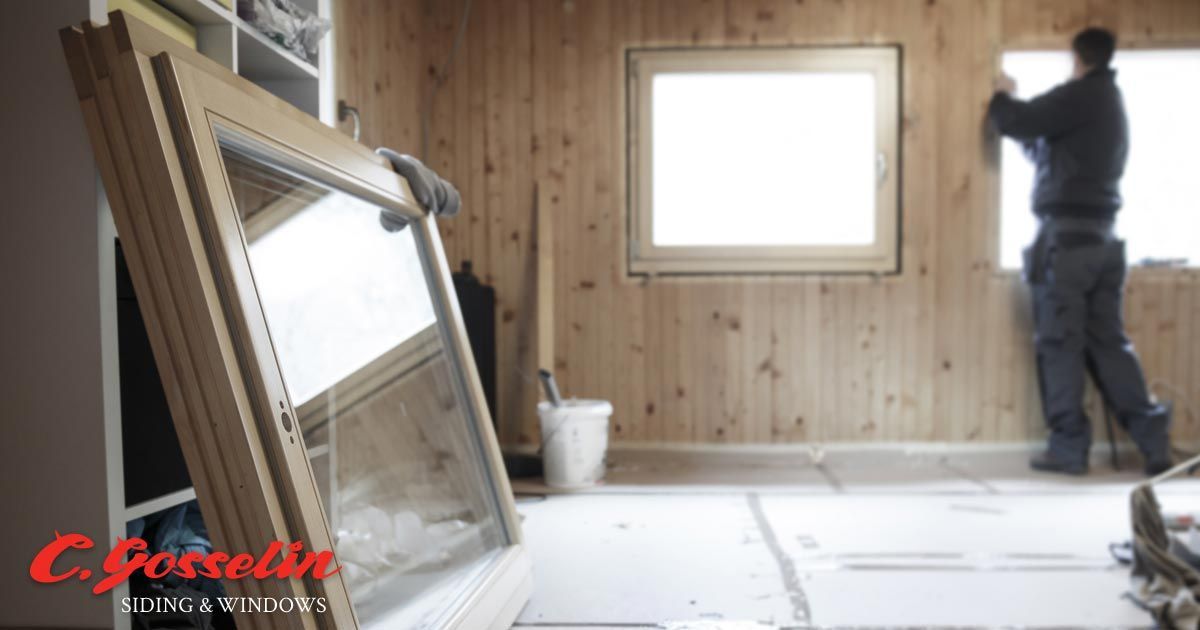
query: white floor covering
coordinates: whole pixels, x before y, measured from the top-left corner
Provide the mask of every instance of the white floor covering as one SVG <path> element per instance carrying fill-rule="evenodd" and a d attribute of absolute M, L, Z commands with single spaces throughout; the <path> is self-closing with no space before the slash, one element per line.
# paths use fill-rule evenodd
<path fill-rule="evenodd" d="M 1128 589 L 1128 571 L 1110 558 L 1107 544 L 1129 539 L 1128 492 L 1139 479 L 1136 458 L 1125 464 L 1128 472 L 1115 473 L 1098 459 L 1089 477 L 1069 478 L 1033 473 L 1024 464 L 1029 453 L 1013 449 L 923 452 L 879 448 L 828 452 L 818 467 L 803 453 L 618 451 L 611 453 L 608 481 L 595 489 L 558 494 L 535 482 L 513 483 L 534 563 L 535 593 L 515 624 L 519 628 L 642 628 L 695 629 L 881 627 L 1151 628 L 1150 617 L 1121 596 Z M 1200 512 L 1200 478 L 1166 483 L 1158 493 L 1166 510 Z"/>

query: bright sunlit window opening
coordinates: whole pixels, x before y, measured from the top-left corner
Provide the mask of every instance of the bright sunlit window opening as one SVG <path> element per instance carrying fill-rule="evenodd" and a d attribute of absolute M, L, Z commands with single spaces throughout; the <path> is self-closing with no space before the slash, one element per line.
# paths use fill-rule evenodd
<path fill-rule="evenodd" d="M 1200 266 L 1200 198 L 1196 194 L 1196 149 L 1200 141 L 1200 49 L 1179 50 L 1119 50 L 1114 59 L 1118 83 L 1124 95 L 1130 129 L 1130 156 L 1120 190 L 1125 203 L 1118 213 L 1117 232 L 1126 240 L 1127 258 L 1131 265 L 1147 264 Z M 1000 263 L 1005 269 L 1020 269 L 1022 249 L 1031 242 L 1037 225 L 1029 204 L 1034 170 L 1015 142 L 1005 140 L 1002 147 L 1001 176 Z M 1003 69 L 1017 81 L 1019 98 L 1028 99 L 1050 89 L 1070 76 L 1072 62 L 1069 52 L 1023 51 L 1003 54 Z"/>
<path fill-rule="evenodd" d="M 633 271 L 703 273 L 797 271 L 894 271 L 896 267 L 896 188 L 897 50 L 893 48 L 847 48 L 843 49 L 635 51 L 630 52 L 631 180 L 631 266 Z"/>

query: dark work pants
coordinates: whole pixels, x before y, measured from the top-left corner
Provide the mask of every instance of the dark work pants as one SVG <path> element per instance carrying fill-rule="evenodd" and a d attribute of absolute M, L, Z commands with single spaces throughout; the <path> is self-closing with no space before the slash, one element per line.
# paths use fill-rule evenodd
<path fill-rule="evenodd" d="M 1092 440 L 1091 424 L 1083 408 L 1086 373 L 1090 373 L 1114 413 L 1147 459 L 1165 458 L 1168 453 L 1168 412 L 1152 402 L 1139 361 L 1124 330 L 1122 314 L 1123 288 L 1126 272 L 1124 243 L 1112 236 L 1111 229 L 1081 232 L 1078 225 L 1057 226 L 1053 220 L 1044 223 L 1037 242 L 1027 252 L 1026 273 L 1032 288 L 1038 377 L 1045 419 L 1050 430 L 1049 453 L 1063 463 L 1086 463 Z"/>

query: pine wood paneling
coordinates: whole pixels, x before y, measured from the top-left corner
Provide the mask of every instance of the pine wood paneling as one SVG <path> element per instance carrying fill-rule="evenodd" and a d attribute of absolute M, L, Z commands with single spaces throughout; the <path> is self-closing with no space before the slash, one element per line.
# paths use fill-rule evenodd
<path fill-rule="evenodd" d="M 1006 47 L 1065 46 L 1070 35 L 1088 23 L 1113 27 L 1125 43 L 1200 42 L 1200 3 L 1189 0 L 493 0 L 475 3 L 462 49 L 433 106 L 430 163 L 460 187 L 466 199 L 463 216 L 441 223 L 452 264 L 468 258 L 499 293 L 500 431 L 504 442 L 536 443 L 533 336 L 534 180 L 544 187 L 545 210 L 554 214 L 555 367 L 565 395 L 608 398 L 614 402 L 613 439 L 627 441 L 708 442 L 776 442 L 872 440 L 995 441 L 1038 439 L 1042 433 L 1031 355 L 1027 292 L 1016 278 L 995 271 L 996 146 L 984 133 L 983 119 L 998 51 Z M 630 47 L 873 44 L 902 45 L 902 274 L 884 277 L 805 276 L 645 279 L 626 276 L 624 49 Z M 364 109 L 364 138 L 416 153 L 422 98 L 450 49 L 462 7 L 460 2 L 343 0 L 342 18 L 356 37 L 343 36 L 342 85 Z M 1158 392 L 1200 402 L 1199 277 L 1196 273 L 1133 273 L 1128 300 L 1129 326 Z M 1176 422 L 1177 438 L 1200 439 L 1198 420 L 1181 411 Z M 697 179 L 710 184 L 720 176 L 717 168 Z"/>
<path fill-rule="evenodd" d="M 415 155 L 420 154 L 420 136 L 421 78 L 423 74 L 423 16 L 418 2 L 335 1 L 336 42 L 335 71 L 338 98 L 359 109 L 362 123 L 361 143 L 373 148 L 382 145 Z M 347 120 L 340 128 L 350 134 L 351 124 Z"/>

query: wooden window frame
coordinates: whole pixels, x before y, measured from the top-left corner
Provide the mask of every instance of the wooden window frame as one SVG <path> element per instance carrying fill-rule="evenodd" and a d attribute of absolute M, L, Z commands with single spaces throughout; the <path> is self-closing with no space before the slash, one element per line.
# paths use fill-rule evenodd
<path fill-rule="evenodd" d="M 302 540 L 308 550 L 333 550 L 333 543 L 299 425 L 282 417 L 300 418 L 287 393 L 251 272 L 245 238 L 219 148 L 227 137 L 236 137 L 280 167 L 293 169 L 408 219 L 423 258 L 442 337 L 479 451 L 508 544 L 441 620 L 441 628 L 508 628 L 532 591 L 531 566 L 484 396 L 473 362 L 435 221 L 417 204 L 406 181 L 394 173 L 384 159 L 249 82 L 121 12 L 113 12 L 108 26 L 62 30 L 62 40 L 89 135 L 126 255 L 181 446 L 216 548 L 261 554 L 271 542 Z M 359 627 L 341 573 L 325 579 L 225 581 L 233 596 L 325 597 L 327 610 L 263 616 L 236 615 L 240 628 Z"/>
<path fill-rule="evenodd" d="M 626 52 L 628 190 L 629 272 L 636 274 L 816 273 L 897 273 L 899 269 L 899 190 L 900 48 L 896 46 L 848 46 L 834 47 L 711 49 L 631 49 Z M 866 71 L 875 77 L 877 168 L 875 239 L 869 246 L 655 246 L 653 241 L 652 86 L 655 74 L 667 72 L 722 72 L 782 71 Z"/>

